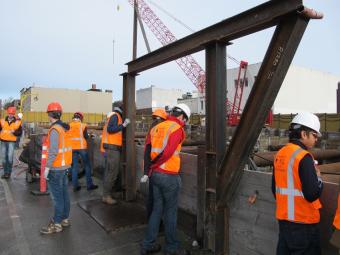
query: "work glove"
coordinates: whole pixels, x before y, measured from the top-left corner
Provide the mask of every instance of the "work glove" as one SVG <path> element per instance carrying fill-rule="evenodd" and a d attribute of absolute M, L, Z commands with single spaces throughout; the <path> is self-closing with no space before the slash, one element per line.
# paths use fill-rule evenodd
<path fill-rule="evenodd" d="M 44 176 L 46 180 L 50 180 L 48 178 L 48 176 L 50 169 L 47 167 L 45 167 Z"/>
<path fill-rule="evenodd" d="M 147 176 L 149 175 L 143 175 L 140 181 L 142 183 L 146 183 L 147 182 L 149 177 Z"/>
<path fill-rule="evenodd" d="M 130 124 L 130 120 L 127 118 L 126 118 L 123 123 L 122 125 L 125 127 L 129 125 Z"/>

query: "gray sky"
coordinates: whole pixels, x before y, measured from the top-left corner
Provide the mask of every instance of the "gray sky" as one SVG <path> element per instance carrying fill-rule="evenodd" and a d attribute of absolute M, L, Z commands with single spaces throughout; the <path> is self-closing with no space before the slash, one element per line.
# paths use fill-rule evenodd
<path fill-rule="evenodd" d="M 122 78 L 118 75 L 126 71 L 125 63 L 131 61 L 132 51 L 132 24 L 133 10 L 126 0 L 0 0 L 0 32 L 1 36 L 0 45 L 0 98 L 4 99 L 10 96 L 18 98 L 20 89 L 34 84 L 49 87 L 88 89 L 92 83 L 96 83 L 98 88 L 107 89 L 112 89 L 114 100 L 121 99 Z M 324 20 L 311 20 L 292 64 L 316 69 L 340 75 L 339 66 L 340 52 L 338 48 L 340 44 L 340 34 L 336 28 L 340 23 L 340 17 L 338 13 L 340 5 L 339 0 L 305 0 L 304 4 L 325 14 Z M 235 1 L 225 0 L 198 1 L 194 0 L 152 0 L 196 31 L 244 11 L 266 1 L 250 0 Z M 195 90 L 194 86 L 175 63 L 170 63 L 143 73 L 137 79 L 137 89 L 153 85 L 166 88 L 178 88 L 188 91 Z M 227 50 L 228 54 L 239 60 L 244 59 L 250 63 L 261 62 L 274 29 L 269 29 L 264 32 L 259 33 L 234 42 Z M 145 0 L 154 11 L 179 40 L 191 32 L 177 23 L 147 0 Z M 160 44 L 146 26 L 147 33 L 152 50 L 159 48 Z M 146 50 L 139 30 L 138 56 L 144 55 Z M 203 52 L 193 55 L 204 68 L 204 61 Z M 232 62 L 228 62 L 229 68 L 236 65 Z"/>

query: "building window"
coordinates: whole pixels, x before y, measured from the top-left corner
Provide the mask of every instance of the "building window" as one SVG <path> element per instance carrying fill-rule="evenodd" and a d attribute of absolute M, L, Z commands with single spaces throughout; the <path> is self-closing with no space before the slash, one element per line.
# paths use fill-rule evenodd
<path fill-rule="evenodd" d="M 245 81 L 245 82 L 244 86 L 247 87 L 248 87 L 248 79 L 246 76 Z M 237 86 L 237 80 L 234 80 L 235 89 Z M 240 79 L 241 85 L 243 83 L 243 79 Z"/>

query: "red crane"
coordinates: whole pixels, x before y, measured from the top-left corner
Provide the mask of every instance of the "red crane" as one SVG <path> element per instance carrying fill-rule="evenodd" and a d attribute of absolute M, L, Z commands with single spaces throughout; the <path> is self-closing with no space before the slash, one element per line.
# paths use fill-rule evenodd
<path fill-rule="evenodd" d="M 164 46 L 173 42 L 177 40 L 176 38 L 169 29 L 158 17 L 146 3 L 142 0 L 137 0 L 138 10 L 138 15 L 145 23 L 161 43 Z M 239 122 L 241 111 L 241 102 L 243 93 L 244 85 L 248 63 L 244 61 L 240 61 L 239 72 L 237 81 L 237 85 L 235 89 L 235 94 L 233 104 L 227 100 L 227 108 L 228 124 L 233 126 L 238 124 Z M 177 63 L 201 94 L 204 95 L 205 91 L 206 78 L 205 73 L 203 69 L 195 59 L 190 55 L 183 57 L 176 60 Z M 134 7 L 134 0 L 128 0 L 130 4 Z M 241 80 L 241 73 L 243 70 L 243 77 Z"/>

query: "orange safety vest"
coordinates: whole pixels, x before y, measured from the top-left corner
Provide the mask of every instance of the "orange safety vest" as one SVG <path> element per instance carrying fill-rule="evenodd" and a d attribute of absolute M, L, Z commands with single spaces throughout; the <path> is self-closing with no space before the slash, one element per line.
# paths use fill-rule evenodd
<path fill-rule="evenodd" d="M 10 125 L 5 119 L 1 119 L 0 123 L 2 128 L 1 132 L 0 133 L 0 138 L 1 140 L 15 142 L 17 138 L 13 133 L 13 132 L 19 128 L 22 123 L 22 122 L 17 120 L 13 122 L 12 121 Z"/>
<path fill-rule="evenodd" d="M 318 223 L 320 219 L 319 209 L 322 207 L 319 199 L 311 203 L 304 198 L 302 191 L 302 187 L 298 171 L 300 162 L 303 157 L 310 153 L 299 146 L 291 143 L 289 143 L 279 151 L 275 157 L 274 164 L 275 175 L 276 195 L 276 218 L 280 220 L 285 220 L 293 222 L 309 224 Z"/>
<path fill-rule="evenodd" d="M 165 148 L 168 142 L 170 135 L 179 129 L 183 127 L 176 122 L 169 120 L 164 121 L 158 124 L 150 130 L 151 146 L 151 152 L 150 156 L 153 161 Z M 177 174 L 180 169 L 180 158 L 179 154 L 181 150 L 182 144 L 181 142 L 177 147 L 173 155 L 164 163 L 159 167 L 170 174 Z"/>
<path fill-rule="evenodd" d="M 120 131 L 116 133 L 111 134 L 107 132 L 107 129 L 110 118 L 114 115 L 116 115 L 118 119 L 118 125 L 121 125 L 122 123 L 122 119 L 119 113 L 113 112 L 107 119 L 102 132 L 101 146 L 100 148 L 101 152 L 105 152 L 104 146 L 102 145 L 107 144 L 109 144 L 118 146 L 122 146 L 122 131 Z"/>
<path fill-rule="evenodd" d="M 84 131 L 87 126 L 87 125 L 83 123 L 79 120 L 74 120 L 69 124 L 70 126 L 70 130 L 68 131 L 70 135 L 71 139 L 71 143 L 72 147 L 73 150 L 86 149 L 87 149 L 87 142 L 83 135 Z"/>
<path fill-rule="evenodd" d="M 338 205 L 334 220 L 333 224 L 336 228 L 336 229 L 340 230 L 340 192 L 338 195 Z"/>
<path fill-rule="evenodd" d="M 69 133 L 65 131 L 63 127 L 57 124 L 54 124 L 49 130 L 47 136 L 47 151 L 49 150 L 50 146 L 50 134 L 53 129 L 54 129 L 58 132 L 59 136 L 59 148 L 58 153 L 54 161 L 52 166 L 55 168 L 65 168 L 65 169 L 71 166 L 72 162 L 72 150 L 71 141 Z M 47 155 L 47 159 L 48 161 L 48 157 Z"/>

